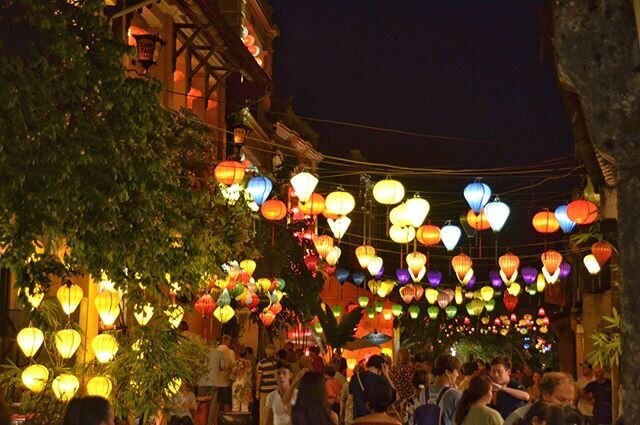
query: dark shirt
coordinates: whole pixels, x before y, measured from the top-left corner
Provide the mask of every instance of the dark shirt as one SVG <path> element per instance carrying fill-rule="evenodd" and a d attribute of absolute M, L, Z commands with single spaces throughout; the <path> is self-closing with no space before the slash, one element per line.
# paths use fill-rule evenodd
<path fill-rule="evenodd" d="M 500 413 L 503 419 L 506 419 L 509 414 L 518 408 L 526 404 L 526 401 L 517 398 L 503 391 L 499 391 L 496 396 L 496 402 L 492 407 Z M 508 388 L 518 389 L 519 390 L 526 391 L 526 388 L 519 382 L 515 380 L 511 380 L 507 385 Z"/>
<path fill-rule="evenodd" d="M 606 378 L 604 382 L 600 383 L 596 380 L 587 384 L 584 389 L 586 393 L 592 393 L 594 400 L 593 416 L 595 424 L 610 424 L 612 421 L 612 388 L 610 379 Z"/>
<path fill-rule="evenodd" d="M 353 407 L 354 405 L 353 419 L 370 414 L 371 413 L 367 405 L 366 395 L 365 394 L 368 388 L 379 384 L 382 380 L 386 380 L 386 378 L 369 371 L 365 371 L 351 377 L 351 381 L 349 383 L 349 392 L 353 397 Z M 394 400 L 396 396 L 395 390 L 394 389 L 393 394 Z"/>

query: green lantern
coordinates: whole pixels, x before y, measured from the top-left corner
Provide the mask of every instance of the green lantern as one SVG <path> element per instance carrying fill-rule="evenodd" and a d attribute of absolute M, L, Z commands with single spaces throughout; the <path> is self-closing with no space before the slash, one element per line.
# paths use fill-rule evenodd
<path fill-rule="evenodd" d="M 471 314 L 475 316 L 479 316 L 483 312 L 485 303 L 480 299 L 474 299 L 469 303 L 471 310 Z"/>
<path fill-rule="evenodd" d="M 366 309 L 367 315 L 367 316 L 369 319 L 373 319 L 374 318 L 376 313 L 374 307 L 369 307 Z"/>
<path fill-rule="evenodd" d="M 529 285 L 527 288 L 527 292 L 532 296 L 536 295 L 538 291 L 536 285 Z"/>
<path fill-rule="evenodd" d="M 341 305 L 337 305 L 332 307 L 332 311 L 335 317 L 338 318 L 341 316 L 342 312 L 342 307 Z"/>
<path fill-rule="evenodd" d="M 376 313 L 381 313 L 384 307 L 384 303 L 381 301 L 376 301 L 374 304 L 374 309 Z"/>
<path fill-rule="evenodd" d="M 322 333 L 323 331 L 323 330 L 322 326 L 320 322 L 316 322 L 314 325 L 314 330 L 315 328 L 316 333 Z"/>
<path fill-rule="evenodd" d="M 358 303 L 362 308 L 366 308 L 369 303 L 369 298 L 365 296 L 362 296 L 358 297 Z"/>
<path fill-rule="evenodd" d="M 420 310 L 419 306 L 415 305 L 411 306 L 408 309 L 409 314 L 412 319 L 416 319 L 419 316 Z"/>
<path fill-rule="evenodd" d="M 401 305 L 397 304 L 394 304 L 391 309 L 394 317 L 398 317 L 402 314 L 403 310 Z"/>
<path fill-rule="evenodd" d="M 449 319 L 453 319 L 456 316 L 457 312 L 457 307 L 454 305 L 448 305 L 445 309 L 446 314 Z"/>
<path fill-rule="evenodd" d="M 439 308 L 435 306 L 432 306 L 428 307 L 427 311 L 429 318 L 433 320 L 437 318 L 440 310 L 439 309 Z"/>
<path fill-rule="evenodd" d="M 487 312 L 491 312 L 495 309 L 495 305 L 496 303 L 494 298 L 491 299 L 485 303 L 485 308 Z"/>

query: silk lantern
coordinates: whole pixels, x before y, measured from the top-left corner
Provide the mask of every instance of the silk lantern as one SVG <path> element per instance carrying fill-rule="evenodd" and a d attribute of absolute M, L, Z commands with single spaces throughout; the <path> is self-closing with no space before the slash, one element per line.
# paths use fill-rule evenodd
<path fill-rule="evenodd" d="M 243 179 L 245 175 L 245 168 L 243 164 L 236 161 L 227 160 L 219 163 L 214 169 L 214 177 L 216 181 L 227 186 L 240 183 Z"/>
<path fill-rule="evenodd" d="M 532 220 L 532 224 L 535 230 L 540 233 L 544 234 L 548 234 L 556 232 L 560 227 L 560 225 L 554 214 L 547 210 L 543 210 L 535 214 Z"/>
<path fill-rule="evenodd" d="M 88 396 L 98 396 L 103 398 L 108 399 L 111 393 L 113 386 L 111 382 L 107 377 L 103 376 L 95 376 L 88 380 L 86 387 Z"/>
<path fill-rule="evenodd" d="M 75 394 L 79 388 L 80 384 L 78 378 L 71 374 L 59 374 L 52 382 L 52 389 L 56 398 L 64 402 L 69 401 Z"/>
<path fill-rule="evenodd" d="M 418 318 L 420 311 L 420 310 L 419 306 L 415 305 L 408 307 L 408 311 L 411 318 L 414 319 Z"/>
<path fill-rule="evenodd" d="M 247 185 L 245 190 L 250 196 L 253 201 L 259 206 L 263 205 L 268 198 L 272 190 L 273 186 L 271 180 L 266 177 L 262 176 L 255 176 L 248 181 Z"/>
<path fill-rule="evenodd" d="M 374 304 L 374 311 L 377 313 L 381 313 L 384 307 L 384 303 L 380 301 L 376 301 Z"/>
<path fill-rule="evenodd" d="M 367 269 L 372 276 L 376 276 L 382 267 L 383 265 L 383 259 L 378 256 L 374 256 L 369 259 L 369 261 L 367 265 Z"/>
<path fill-rule="evenodd" d="M 588 254 L 583 258 L 583 262 L 588 271 L 591 275 L 595 275 L 599 273 L 601 271 L 601 267 L 598 260 L 596 258 L 593 254 Z"/>
<path fill-rule="evenodd" d="M 318 179 L 313 175 L 307 172 L 301 172 L 293 176 L 290 180 L 291 184 L 295 192 L 296 197 L 302 202 L 308 201 L 316 187 L 318 183 Z"/>
<path fill-rule="evenodd" d="M 335 266 L 339 260 L 341 255 L 341 250 L 338 246 L 333 246 L 330 250 L 325 259 L 327 263 L 331 266 Z"/>
<path fill-rule="evenodd" d="M 63 359 L 68 359 L 72 357 L 78 349 L 81 342 L 81 337 L 80 333 L 75 330 L 71 329 L 65 329 L 56 332 L 54 338 L 55 346 L 58 352 Z"/>
<path fill-rule="evenodd" d="M 600 267 L 604 266 L 608 261 L 611 257 L 613 251 L 611 246 L 608 242 L 604 241 L 599 241 L 594 243 L 591 247 L 591 251 L 593 255 L 597 261 Z"/>
<path fill-rule="evenodd" d="M 506 291 L 503 295 L 503 302 L 508 311 L 513 311 L 516 307 L 518 302 L 518 298 L 515 296 L 507 292 Z"/>
<path fill-rule="evenodd" d="M 594 223 L 598 216 L 598 210 L 597 206 L 593 203 L 589 201 L 580 199 L 581 200 L 575 200 L 571 202 L 567 205 L 566 213 L 568 218 L 575 223 L 580 225 L 584 225 Z"/>
<path fill-rule="evenodd" d="M 566 279 L 569 275 L 571 271 L 571 266 L 570 264 L 566 262 L 562 262 L 559 267 L 560 271 L 559 277 L 562 279 Z"/>
<path fill-rule="evenodd" d="M 356 256 L 361 267 L 361 268 L 366 269 L 369 263 L 376 255 L 375 249 L 371 246 L 367 245 L 362 245 L 357 247 L 355 251 Z"/>
<path fill-rule="evenodd" d="M 434 306 L 431 306 L 427 308 L 427 313 L 430 319 L 434 320 L 437 319 L 439 312 L 440 311 L 438 307 Z"/>
<path fill-rule="evenodd" d="M 398 317 L 402 315 L 403 310 L 402 306 L 398 304 L 394 304 L 393 306 L 392 304 L 391 310 L 394 317 Z"/>
<path fill-rule="evenodd" d="M 203 318 L 208 317 L 213 311 L 216 307 L 215 301 L 211 295 L 207 293 L 203 293 L 197 300 L 194 305 L 195 310 L 200 313 Z"/>
<path fill-rule="evenodd" d="M 334 244 L 333 238 L 327 235 L 322 235 L 316 237 L 313 242 L 317 252 L 320 258 L 325 259 Z"/>
<path fill-rule="evenodd" d="M 420 274 L 421 269 L 425 267 L 427 260 L 427 256 L 417 251 L 415 251 L 406 255 L 406 261 L 408 268 L 410 272 L 414 277 Z"/>
<path fill-rule="evenodd" d="M 287 212 L 287 208 L 285 204 L 281 201 L 277 199 L 270 199 L 263 204 L 260 209 L 262 216 L 266 219 L 270 221 L 277 221 L 282 220 L 286 216 Z"/>
<path fill-rule="evenodd" d="M 227 323 L 232 318 L 233 318 L 235 314 L 235 310 L 229 305 L 225 305 L 223 306 L 218 306 L 213 312 L 213 316 L 223 324 Z"/>
<path fill-rule="evenodd" d="M 349 272 L 346 268 L 342 267 L 338 267 L 335 272 L 335 275 L 339 282 L 342 284 L 347 280 L 349 276 Z"/>
<path fill-rule="evenodd" d="M 411 242 L 416 236 L 416 232 L 414 228 L 410 226 L 401 227 L 397 225 L 392 225 L 389 229 L 389 237 L 393 242 L 401 244 L 405 244 Z"/>
<path fill-rule="evenodd" d="M 410 198 L 405 202 L 406 208 L 406 212 L 408 220 L 410 225 L 416 228 L 420 227 L 426 218 L 430 209 L 430 205 L 428 201 L 421 198 L 417 193 L 414 197 Z"/>
<path fill-rule="evenodd" d="M 358 297 L 358 304 L 361 306 L 359 307 L 365 308 L 368 306 L 369 302 L 369 298 L 365 296 L 362 296 Z"/>
<path fill-rule="evenodd" d="M 106 290 L 99 293 L 94 300 L 94 304 L 103 323 L 107 326 L 112 326 L 115 322 L 120 312 L 119 302 L 120 304 L 120 296 L 116 291 Z"/>
<path fill-rule="evenodd" d="M 427 274 L 427 279 L 429 283 L 430 286 L 435 288 L 436 287 L 441 284 L 442 278 L 442 273 L 436 270 L 430 270 Z"/>
<path fill-rule="evenodd" d="M 480 293 L 482 298 L 485 302 L 487 302 L 493 298 L 494 294 L 494 289 L 490 286 L 485 286 L 480 289 Z"/>
<path fill-rule="evenodd" d="M 429 304 L 434 304 L 437 300 L 439 293 L 436 289 L 432 288 L 428 288 L 425 290 L 425 294 L 424 294 L 426 299 Z"/>
<path fill-rule="evenodd" d="M 337 190 L 328 194 L 325 200 L 325 210 L 331 214 L 335 214 L 339 216 L 343 216 L 349 214 L 355 207 L 355 200 L 353 196 L 349 193 L 345 191 L 341 188 L 338 188 Z"/>
<path fill-rule="evenodd" d="M 558 268 L 562 260 L 562 255 L 554 250 L 547 250 L 542 254 L 541 259 L 544 266 L 547 272 L 553 275 Z"/>
<path fill-rule="evenodd" d="M 385 205 L 393 205 L 398 203 L 405 197 L 405 190 L 403 185 L 399 181 L 390 179 L 384 179 L 376 183 L 373 188 L 373 198 L 379 203 Z"/>
<path fill-rule="evenodd" d="M 405 268 L 398 268 L 396 271 L 396 277 L 400 285 L 403 285 L 408 283 L 411 278 L 411 276 L 409 270 Z"/>
<path fill-rule="evenodd" d="M 471 208 L 466 215 L 468 225 L 477 231 L 481 231 L 489 229 L 490 225 L 484 212 L 482 209 L 479 213 L 475 213 Z"/>
<path fill-rule="evenodd" d="M 420 226 L 416 232 L 416 239 L 421 243 L 427 246 L 431 246 L 435 245 L 439 243 L 441 239 L 440 230 L 438 226 L 428 224 L 426 225 Z"/>
<path fill-rule="evenodd" d="M 543 292 L 546 286 L 546 281 L 544 275 L 541 273 L 537 275 L 536 282 L 536 289 L 538 293 Z"/>
<path fill-rule="evenodd" d="M 94 336 L 91 342 L 91 348 L 95 356 L 97 361 L 101 363 L 107 363 L 113 360 L 119 348 L 116 338 L 110 334 L 104 333 Z"/>
<path fill-rule="evenodd" d="M 449 319 L 453 319 L 456 316 L 457 312 L 457 308 L 455 305 L 451 305 L 451 304 L 447 306 L 446 305 L 445 312 L 446 314 Z"/>
<path fill-rule="evenodd" d="M 410 304 L 413 300 L 415 296 L 415 289 L 413 284 L 408 284 L 398 290 L 401 297 L 405 303 Z"/>
<path fill-rule="evenodd" d="M 49 373 L 48 369 L 44 366 L 39 364 L 34 364 L 29 366 L 24 369 L 21 375 L 21 379 L 26 388 L 35 393 L 39 393 L 45 388 L 49 378 Z"/>
<path fill-rule="evenodd" d="M 320 215 L 324 211 L 325 207 L 325 198 L 320 194 L 316 193 L 312 193 L 309 199 L 305 202 L 299 202 L 298 206 L 301 212 L 306 215 L 315 216 Z"/>
<path fill-rule="evenodd" d="M 502 279 L 500 273 L 497 271 L 493 270 L 489 272 L 489 279 L 494 289 L 500 289 L 502 286 Z"/>
<path fill-rule="evenodd" d="M 345 216 L 334 219 L 328 218 L 327 221 L 331 231 L 336 239 L 340 240 L 346 233 L 351 223 L 351 219 Z"/>
<path fill-rule="evenodd" d="M 71 315 L 77 308 L 83 296 L 83 292 L 81 287 L 75 284 L 71 284 L 69 285 L 62 285 L 58 290 L 56 295 L 61 305 L 63 310 L 67 315 Z"/>
<path fill-rule="evenodd" d="M 359 272 L 354 272 L 351 276 L 354 284 L 361 287 L 364 281 L 365 277 L 364 273 L 357 271 Z"/>
<path fill-rule="evenodd" d="M 42 331 L 38 328 L 29 326 L 20 330 L 17 335 L 16 338 L 18 345 L 23 353 L 27 358 L 33 357 L 37 352 L 41 346 L 44 340 L 44 335 Z"/>
<path fill-rule="evenodd" d="M 462 233 L 459 227 L 451 224 L 447 224 L 440 229 L 441 240 L 448 252 L 454 250 L 460 239 Z"/>
<path fill-rule="evenodd" d="M 508 281 L 510 280 L 514 274 L 518 269 L 520 264 L 520 260 L 518 256 L 508 252 L 499 258 L 499 265 L 501 270 L 505 275 Z"/>
<path fill-rule="evenodd" d="M 475 179 L 477 180 L 469 184 L 464 188 L 463 193 L 464 197 L 472 210 L 477 214 L 481 211 L 488 202 L 490 198 L 491 194 L 491 190 L 489 186 L 479 181 L 479 179 Z"/>
<path fill-rule="evenodd" d="M 525 267 L 521 269 L 521 275 L 523 280 L 525 284 L 529 285 L 535 282 L 538 274 L 538 272 L 535 268 L 531 267 Z"/>
<path fill-rule="evenodd" d="M 507 220 L 510 214 L 510 209 L 508 205 L 502 201 L 496 196 L 493 201 L 487 203 L 484 208 L 484 213 L 489 224 L 491 228 L 495 233 L 500 232 Z"/>
<path fill-rule="evenodd" d="M 558 222 L 561 229 L 564 234 L 569 233 L 575 228 L 576 224 L 566 215 L 567 205 L 560 205 L 555 209 L 554 214 L 555 217 Z"/>
<path fill-rule="evenodd" d="M 463 253 L 461 253 L 452 258 L 451 263 L 454 270 L 459 280 L 462 281 L 468 271 L 472 266 L 472 261 L 470 257 Z"/>

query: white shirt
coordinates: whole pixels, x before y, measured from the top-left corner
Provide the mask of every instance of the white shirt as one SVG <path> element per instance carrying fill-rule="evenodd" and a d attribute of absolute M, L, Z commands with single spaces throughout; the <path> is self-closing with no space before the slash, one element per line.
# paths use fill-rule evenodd
<path fill-rule="evenodd" d="M 271 409 L 273 413 L 274 421 L 274 425 L 291 425 L 291 419 L 289 415 L 285 410 L 282 401 L 282 399 L 278 391 L 279 390 L 275 390 L 268 394 L 266 400 L 265 405 L 267 409 Z M 292 406 L 295 402 L 297 394 L 297 390 L 294 390 L 294 393 L 290 403 Z"/>
<path fill-rule="evenodd" d="M 586 416 L 593 416 L 593 405 L 586 400 L 581 393 L 578 403 L 578 409 L 580 413 Z M 583 390 L 587 384 L 595 380 L 595 375 L 590 378 L 586 378 L 583 374 L 577 379 L 577 384 L 580 390 Z"/>
<path fill-rule="evenodd" d="M 225 345 L 220 344 L 217 348 L 209 347 L 208 357 L 209 371 L 207 375 L 202 376 L 198 383 L 199 386 L 222 387 L 231 387 L 231 380 L 229 376 L 229 372 L 235 361 L 235 353 Z"/>

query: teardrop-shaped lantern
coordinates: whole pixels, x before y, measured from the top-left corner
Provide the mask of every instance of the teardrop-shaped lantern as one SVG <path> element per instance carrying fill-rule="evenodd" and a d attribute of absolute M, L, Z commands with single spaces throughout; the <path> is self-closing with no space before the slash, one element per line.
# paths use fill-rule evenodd
<path fill-rule="evenodd" d="M 415 194 L 414 197 L 407 199 L 405 203 L 407 211 L 407 215 L 410 225 L 416 228 L 420 227 L 423 223 L 427 216 L 430 209 L 430 205 L 428 201 L 422 198 L 417 194 Z"/>
<path fill-rule="evenodd" d="M 25 356 L 25 357 L 29 358 L 34 356 L 41 346 L 44 340 L 44 335 L 42 331 L 38 328 L 29 326 L 20 330 L 17 335 L 16 338 L 18 345 Z"/>
<path fill-rule="evenodd" d="M 440 229 L 440 233 L 442 241 L 448 252 L 449 251 L 453 251 L 458 243 L 460 239 L 462 233 L 461 229 L 457 226 L 451 224 L 447 224 Z"/>
<path fill-rule="evenodd" d="M 399 292 L 401 297 L 405 303 L 409 304 L 414 300 L 415 296 L 415 288 L 413 284 L 408 284 L 399 289 Z"/>
<path fill-rule="evenodd" d="M 464 196 L 471 209 L 477 214 L 481 211 L 488 202 L 491 196 L 491 190 L 489 186 L 479 181 L 477 178 L 474 182 L 469 184 L 464 188 L 463 193 Z"/>
<path fill-rule="evenodd" d="M 95 306 L 102 321 L 106 326 L 112 326 L 115 322 L 120 312 L 119 302 L 120 304 L 120 296 L 118 292 L 109 290 L 106 290 L 99 293 L 94 300 Z"/>
<path fill-rule="evenodd" d="M 566 215 L 567 205 L 560 205 L 555 209 L 554 214 L 555 217 L 558 222 L 561 229 L 564 234 L 569 233 L 575 228 L 576 224 Z"/>
<path fill-rule="evenodd" d="M 598 261 L 594 255 L 592 254 L 588 254 L 590 255 L 586 255 L 583 259 L 583 262 L 588 271 L 591 275 L 595 275 L 599 273 L 601 271 L 601 267 Z"/>
<path fill-rule="evenodd" d="M 445 312 L 447 316 L 449 319 L 453 319 L 456 315 L 457 313 L 457 307 L 454 305 L 449 304 L 445 309 Z"/>
<path fill-rule="evenodd" d="M 472 266 L 473 263 L 470 257 L 463 253 L 461 253 L 452 258 L 451 263 L 454 270 L 459 280 L 462 281 L 468 271 Z"/>
<path fill-rule="evenodd" d="M 543 266 L 541 271 L 544 277 L 544 278 L 548 284 L 554 284 L 559 278 L 560 272 L 560 268 L 558 267 L 555 271 L 554 273 L 549 273 L 545 266 Z"/>
<path fill-rule="evenodd" d="M 355 251 L 356 256 L 361 267 L 361 268 L 366 269 L 368 265 L 372 258 L 376 256 L 376 251 L 372 246 L 366 245 L 362 245 L 357 247 Z"/>
<path fill-rule="evenodd" d="M 335 272 L 334 275 L 342 285 L 348 278 L 350 273 L 349 272 L 346 268 L 342 267 L 338 267 Z"/>
<path fill-rule="evenodd" d="M 389 221 L 394 225 L 401 227 L 410 226 L 410 222 L 406 202 L 404 202 L 391 209 L 389 213 Z"/>
<path fill-rule="evenodd" d="M 313 175 L 307 172 L 300 172 L 294 176 L 290 179 L 291 185 L 295 192 L 296 197 L 302 202 L 306 202 L 310 197 L 318 183 L 318 179 Z"/>
<path fill-rule="evenodd" d="M 490 225 L 486 216 L 484 209 L 477 213 L 470 209 L 467 214 L 466 219 L 469 226 L 477 231 L 481 231 L 489 229 Z"/>
<path fill-rule="evenodd" d="M 406 262 L 409 269 L 413 276 L 417 276 L 420 272 L 422 268 L 424 268 L 427 262 L 427 256 L 417 251 L 413 251 L 415 252 L 409 253 L 406 257 Z"/>
<path fill-rule="evenodd" d="M 345 216 L 342 216 L 335 219 L 328 218 L 327 221 L 332 232 L 335 238 L 339 240 L 345 235 L 351 223 L 351 219 Z"/>
<path fill-rule="evenodd" d="M 392 241 L 396 243 L 403 244 L 413 241 L 416 235 L 415 229 L 411 226 L 401 227 L 396 225 L 392 225 L 389 229 L 389 236 Z"/>
<path fill-rule="evenodd" d="M 496 196 L 493 201 L 487 203 L 484 208 L 484 212 L 487 220 L 491 228 L 495 232 L 500 232 L 507 220 L 510 214 L 510 209 L 508 205 L 502 201 Z"/>
<path fill-rule="evenodd" d="M 353 196 L 349 193 L 345 191 L 341 188 L 338 188 L 337 190 L 328 194 L 325 201 L 325 210 L 331 214 L 335 214 L 339 216 L 343 216 L 349 214 L 355 207 L 355 200 Z"/>
<path fill-rule="evenodd" d="M 334 244 L 333 237 L 326 235 L 322 235 L 316 237 L 313 242 L 315 247 L 318 254 L 321 259 L 325 259 Z"/>
<path fill-rule="evenodd" d="M 571 272 L 571 266 L 570 264 L 566 262 L 562 262 L 559 267 L 560 271 L 560 275 L 558 276 L 562 279 L 566 279 L 570 274 Z"/>
<path fill-rule="evenodd" d="M 428 281 L 430 286 L 435 288 L 436 287 L 441 284 L 442 278 L 442 273 L 439 271 L 435 270 L 431 270 L 427 272 L 427 279 Z"/>
<path fill-rule="evenodd" d="M 518 298 L 515 296 L 507 292 L 506 291 L 503 295 L 503 302 L 508 311 L 513 311 L 516 307 L 518 302 Z"/>
<path fill-rule="evenodd" d="M 546 209 L 535 214 L 532 220 L 532 224 L 535 230 L 540 233 L 544 234 L 548 234 L 556 232 L 560 227 L 560 225 L 554 214 Z"/>
<path fill-rule="evenodd" d="M 442 292 L 438 294 L 437 301 L 438 304 L 441 309 L 445 309 L 449 304 L 450 303 L 452 298 L 450 297 L 448 293 L 444 292 Z"/>
<path fill-rule="evenodd" d="M 416 239 L 421 243 L 427 246 L 431 246 L 435 245 L 439 243 L 441 239 L 440 230 L 438 226 L 427 224 L 419 227 L 416 233 Z"/>
<path fill-rule="evenodd" d="M 502 280 L 501 276 L 499 272 L 495 270 L 491 270 L 489 274 L 489 279 L 494 289 L 500 289 L 502 286 Z"/>
<path fill-rule="evenodd" d="M 531 267 L 525 267 L 521 269 L 521 275 L 523 280 L 525 284 L 529 285 L 535 282 L 538 274 L 538 272 L 535 268 Z"/>
<path fill-rule="evenodd" d="M 547 250 L 542 254 L 541 258 L 542 262 L 548 273 L 554 274 L 560 265 L 562 261 L 562 255 L 554 250 Z"/>
<path fill-rule="evenodd" d="M 262 176 L 255 176 L 248 181 L 247 186 L 245 190 L 250 196 L 253 201 L 260 207 L 268 198 L 272 190 L 273 186 L 271 180 L 266 177 Z"/>
<path fill-rule="evenodd" d="M 398 281 L 399 284 L 402 285 L 406 284 L 410 281 L 411 277 L 408 269 L 404 268 L 398 268 L 396 271 L 396 277 Z"/>
<path fill-rule="evenodd" d="M 608 242 L 604 241 L 598 241 L 591 246 L 591 251 L 600 266 L 601 267 L 605 265 L 611 257 L 613 251 L 611 246 Z"/>
<path fill-rule="evenodd" d="M 427 288 L 424 293 L 424 295 L 426 299 L 429 304 L 433 304 L 437 301 L 439 294 L 439 293 L 436 289 L 432 288 Z"/>
<path fill-rule="evenodd" d="M 63 310 L 67 315 L 71 315 L 77 308 L 83 296 L 83 292 L 81 287 L 76 284 L 71 284 L 69 285 L 62 285 L 58 290 L 56 295 L 61 305 Z"/>
<path fill-rule="evenodd" d="M 326 257 L 325 261 L 331 266 L 335 266 L 339 260 L 341 255 L 341 250 L 338 246 L 333 246 L 330 250 Z"/>
<path fill-rule="evenodd" d="M 598 210 L 597 206 L 593 203 L 589 201 L 580 199 L 581 200 L 575 200 L 571 202 L 567 205 L 566 213 L 569 219 L 574 222 L 580 225 L 584 225 L 594 223 L 598 216 Z"/>
<path fill-rule="evenodd" d="M 91 348 L 95 356 L 97 361 L 101 363 L 107 363 L 113 360 L 119 348 L 116 338 L 110 334 L 103 333 L 95 336 L 91 342 Z"/>
<path fill-rule="evenodd" d="M 485 302 L 487 302 L 493 298 L 494 294 L 494 289 L 490 286 L 485 286 L 480 289 L 480 293 L 482 298 Z"/>
<path fill-rule="evenodd" d="M 439 312 L 440 311 L 438 307 L 434 306 L 431 306 L 427 308 L 427 313 L 430 319 L 434 320 L 437 319 Z"/>
<path fill-rule="evenodd" d="M 56 332 L 54 340 L 56 349 L 60 355 L 64 359 L 68 359 L 72 357 L 75 353 L 79 347 L 81 342 L 81 337 L 80 333 L 75 330 L 71 329 L 65 329 Z"/>
<path fill-rule="evenodd" d="M 408 311 L 411 318 L 414 319 L 418 318 L 420 311 L 420 310 L 419 306 L 415 305 L 408 307 Z"/>
<path fill-rule="evenodd" d="M 405 197 L 405 189 L 401 182 L 390 179 L 386 179 L 377 182 L 373 188 L 373 198 L 379 203 L 385 205 L 393 205 L 398 203 Z"/>
<path fill-rule="evenodd" d="M 45 389 L 47 382 L 49 378 L 49 373 L 48 369 L 44 366 L 39 364 L 34 364 L 25 368 L 21 375 L 21 379 L 26 388 L 35 393 L 38 393 Z"/>
<path fill-rule="evenodd" d="M 418 283 L 421 281 L 424 276 L 426 272 L 426 267 L 424 266 L 418 271 L 417 275 L 415 272 L 414 274 L 412 270 L 409 270 L 410 275 L 413 282 Z"/>
<path fill-rule="evenodd" d="M 383 259 L 378 256 L 374 256 L 369 259 L 369 261 L 367 265 L 367 269 L 372 276 L 374 276 L 378 274 L 383 265 Z"/>
<path fill-rule="evenodd" d="M 501 270 L 505 275 L 508 281 L 510 280 L 514 274 L 518 269 L 520 264 L 520 260 L 518 256 L 508 252 L 499 258 L 499 265 Z"/>

